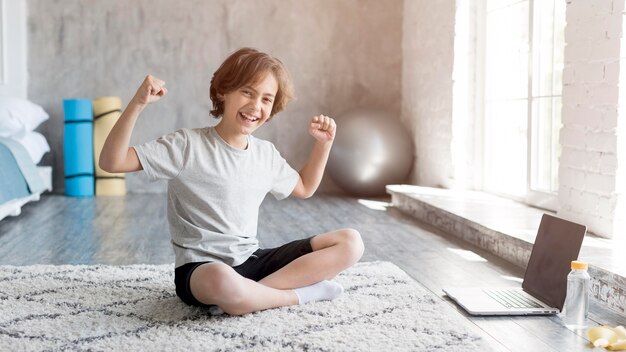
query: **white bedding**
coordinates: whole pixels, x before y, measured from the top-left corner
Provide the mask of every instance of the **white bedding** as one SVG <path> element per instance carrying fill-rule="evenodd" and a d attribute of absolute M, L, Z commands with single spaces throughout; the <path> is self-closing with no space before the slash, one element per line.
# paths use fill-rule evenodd
<path fill-rule="evenodd" d="M 20 138 L 10 137 L 18 142 L 24 146 L 34 163 L 34 164 L 38 164 L 41 160 L 44 154 L 50 151 L 50 147 L 45 137 L 41 133 L 34 131 L 30 131 L 25 133 L 23 137 Z"/>
<path fill-rule="evenodd" d="M 49 115 L 44 111 L 42 107 L 28 100 L 6 96 L 0 96 L 0 136 L 5 137 L 21 137 L 27 132 L 32 131 L 38 127 L 41 123 L 49 118 Z"/>
<path fill-rule="evenodd" d="M 0 137 L 5 137 L 13 139 L 23 145 L 28 152 L 35 165 L 39 163 L 44 154 L 50 150 L 49 144 L 44 136 L 38 132 L 34 131 L 40 124 L 49 118 L 49 116 L 42 107 L 28 100 L 14 97 L 0 96 Z"/>

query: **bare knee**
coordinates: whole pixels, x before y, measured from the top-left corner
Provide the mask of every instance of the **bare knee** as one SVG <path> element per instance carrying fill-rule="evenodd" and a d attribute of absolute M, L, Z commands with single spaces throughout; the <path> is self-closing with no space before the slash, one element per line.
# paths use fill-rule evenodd
<path fill-rule="evenodd" d="M 344 253 L 348 259 L 352 262 L 352 264 L 357 262 L 362 257 L 364 250 L 364 245 L 360 233 L 354 229 L 349 228 L 341 230 L 339 234 L 340 238 L 340 243 L 346 248 Z"/>
<path fill-rule="evenodd" d="M 238 275 L 230 266 L 222 263 L 210 263 L 199 267 L 193 271 L 190 280 L 190 286 L 193 296 L 202 303 L 207 304 L 215 304 L 221 307 L 226 303 L 232 304 L 241 301 L 244 293 L 239 280 Z"/>

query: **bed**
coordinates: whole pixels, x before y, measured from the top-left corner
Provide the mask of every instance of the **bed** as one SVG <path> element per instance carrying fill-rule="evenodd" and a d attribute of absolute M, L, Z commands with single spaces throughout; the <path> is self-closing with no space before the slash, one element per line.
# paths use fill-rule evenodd
<path fill-rule="evenodd" d="M 39 200 L 43 192 L 52 190 L 51 183 L 52 168 L 47 166 L 37 166 L 44 154 L 51 150 L 44 136 L 33 130 L 50 116 L 39 106 L 27 100 L 17 98 L 0 96 L 0 221 L 8 216 L 16 216 L 20 214 L 23 205 L 29 202 Z"/>
<path fill-rule="evenodd" d="M 45 166 L 35 166 L 25 149 L 18 143 L 7 138 L 0 137 L 0 174 L 0 220 L 8 216 L 16 216 L 20 214 L 22 206 L 29 202 L 39 200 L 42 193 L 46 191 L 51 191 L 51 180 L 52 168 Z"/>

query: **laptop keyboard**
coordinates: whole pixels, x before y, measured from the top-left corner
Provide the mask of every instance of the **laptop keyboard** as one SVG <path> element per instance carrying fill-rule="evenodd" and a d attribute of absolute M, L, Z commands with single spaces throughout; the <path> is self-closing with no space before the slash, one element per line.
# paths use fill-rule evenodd
<path fill-rule="evenodd" d="M 518 290 L 496 289 L 484 289 L 483 291 L 488 295 L 503 305 L 508 308 L 542 308 L 543 306 L 525 296 L 522 291 Z"/>

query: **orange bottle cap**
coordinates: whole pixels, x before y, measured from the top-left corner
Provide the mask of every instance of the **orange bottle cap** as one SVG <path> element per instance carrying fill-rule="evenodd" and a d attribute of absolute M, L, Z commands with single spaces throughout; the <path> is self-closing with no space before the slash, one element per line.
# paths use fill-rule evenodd
<path fill-rule="evenodd" d="M 580 261 L 572 261 L 571 264 L 571 269 L 582 270 L 587 270 L 588 268 L 588 263 Z"/>

